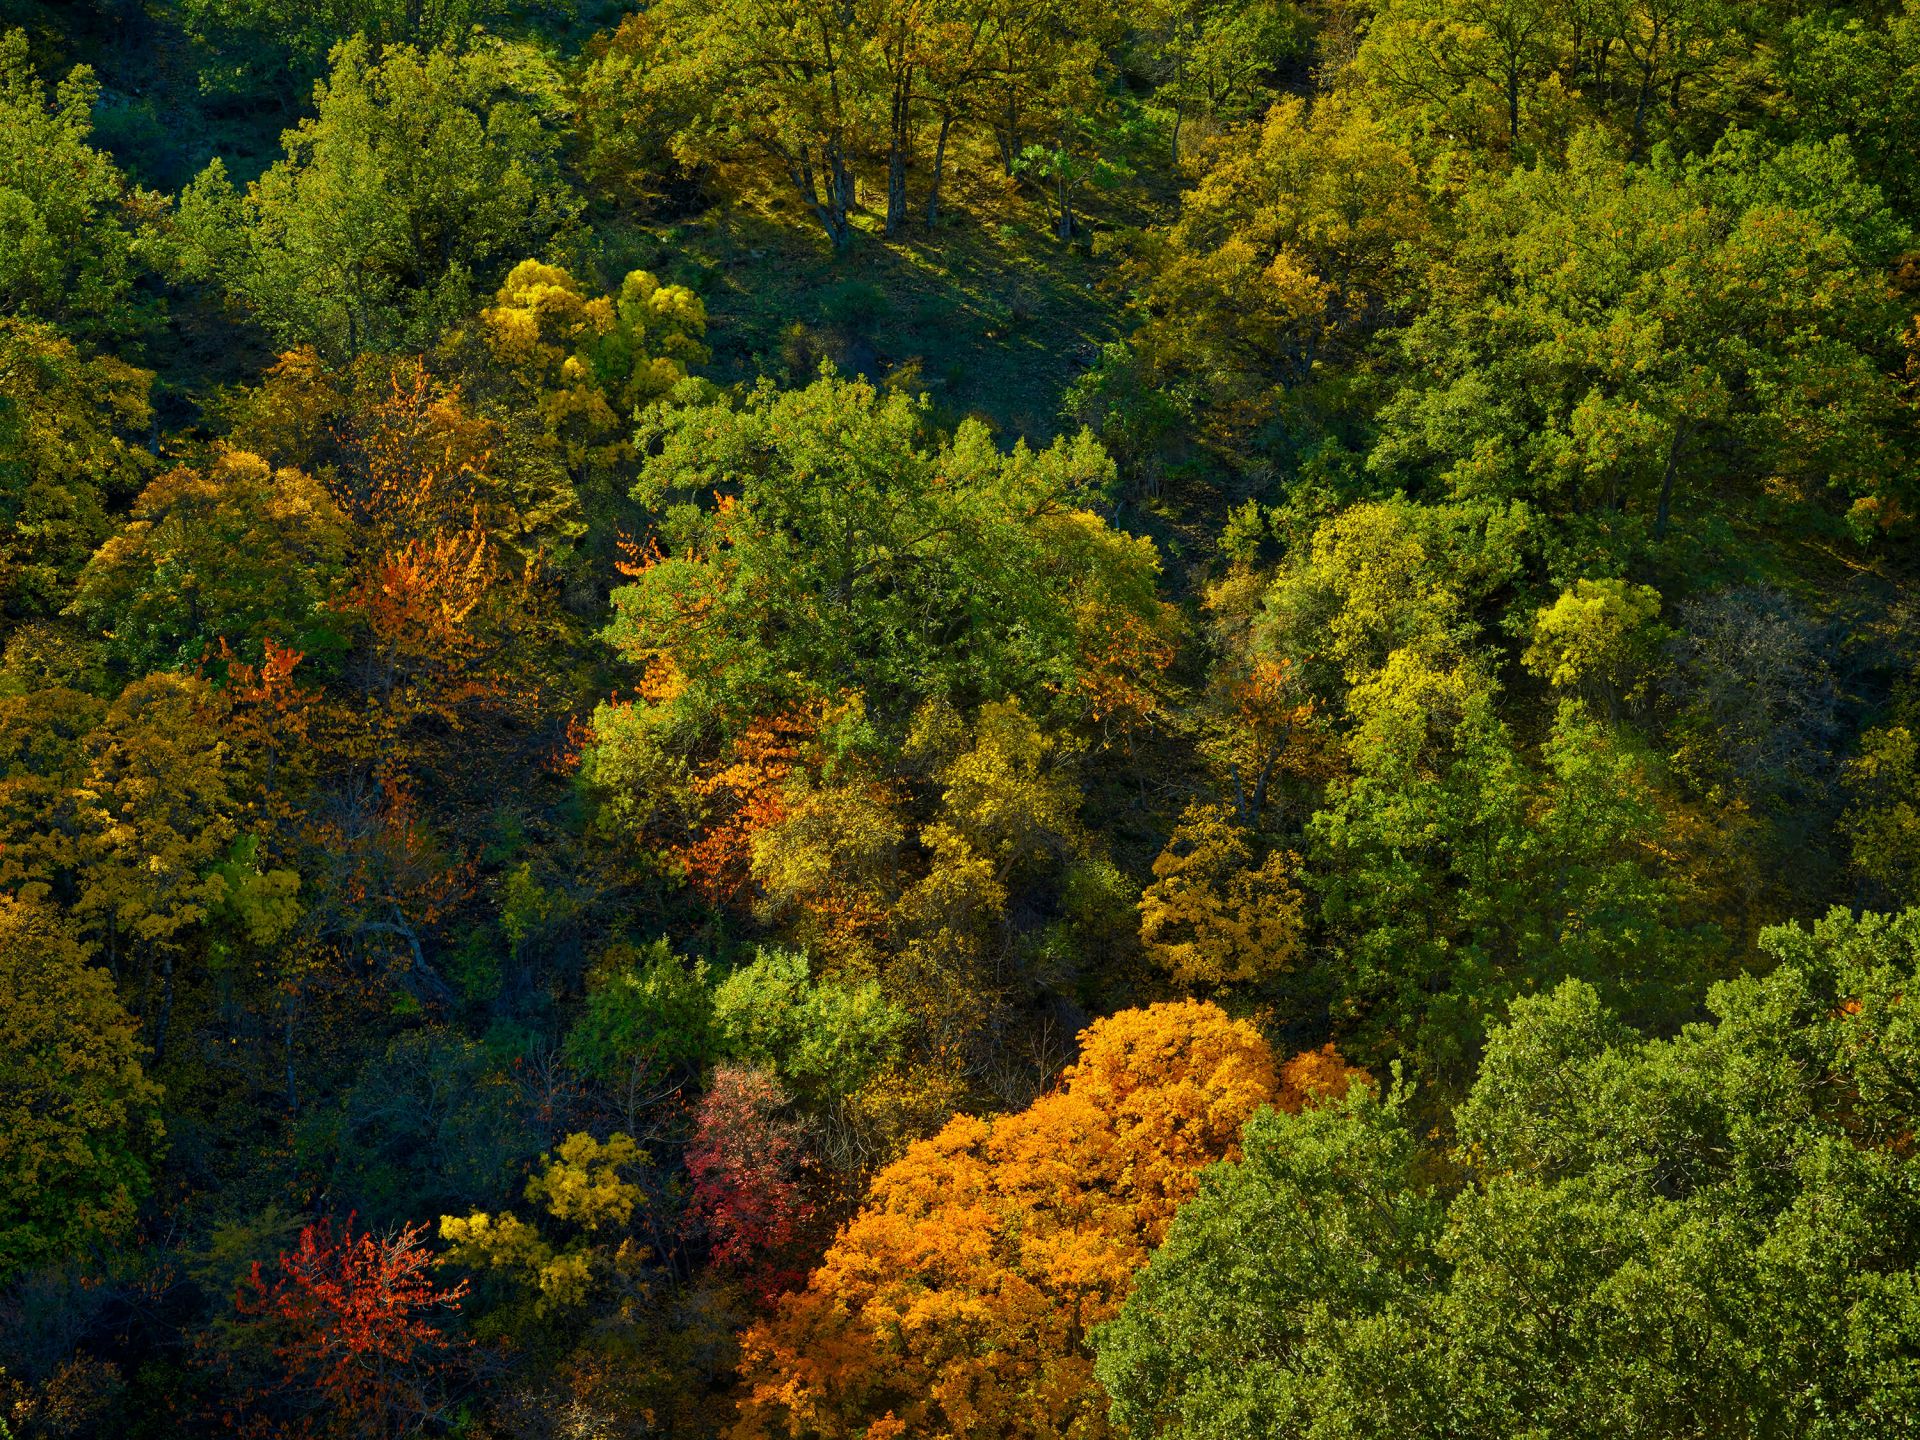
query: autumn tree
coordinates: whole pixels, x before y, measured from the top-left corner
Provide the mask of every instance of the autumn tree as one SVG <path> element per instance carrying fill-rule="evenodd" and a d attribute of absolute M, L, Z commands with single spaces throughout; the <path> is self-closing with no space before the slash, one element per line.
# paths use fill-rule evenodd
<path fill-rule="evenodd" d="M 1039 1436 L 1105 1433 L 1106 1398 L 1093 1379 L 1085 1342 L 1087 1328 L 1116 1312 L 1140 1266 L 1196 1183 L 1198 1168 L 1233 1151 L 1241 1124 L 1254 1110 L 1279 1098 L 1274 1060 L 1255 1030 L 1210 1006 L 1188 1002 L 1125 1012 L 1091 1026 L 1061 1086 L 1021 1113 L 988 1120 L 960 1117 L 877 1175 L 861 1213 L 843 1229 L 803 1291 L 782 1299 L 775 1314 L 749 1331 L 743 1342 L 744 1395 L 736 1437 L 887 1434 L 1017 1433 Z"/>
<path fill-rule="evenodd" d="M 157 1111 L 162 1092 L 144 1073 L 145 1049 L 111 982 L 50 907 L 0 896 L 0 1278 L 27 1266 L 84 1257 L 96 1248 L 124 1243 L 134 1227 L 137 1206 L 151 1190 L 153 1161 L 163 1133 Z"/>
<path fill-rule="evenodd" d="M 152 460 L 137 439 L 151 425 L 151 374 L 108 356 L 88 357 L 47 325 L 0 318 L 0 603 L 11 620 L 51 615 L 64 607 L 79 571 L 112 530 L 111 512 L 138 491 L 151 470 Z"/>
<path fill-rule="evenodd" d="M 1190 804 L 1153 868 L 1154 880 L 1140 897 L 1141 938 L 1149 956 L 1181 984 L 1207 987 L 1266 980 L 1296 965 L 1304 948 L 1304 898 L 1297 883 L 1299 856 L 1277 849 L 1256 865 L 1251 838 L 1223 806 Z"/>
<path fill-rule="evenodd" d="M 541 1170 L 526 1183 L 525 1199 L 542 1213 L 530 1222 L 509 1211 L 442 1217 L 439 1235 L 449 1243 L 447 1262 L 507 1282 L 525 1313 L 539 1318 L 579 1311 L 609 1291 L 632 1290 L 654 1256 L 635 1231 L 661 1217 L 649 1215 L 647 1197 L 634 1177 L 648 1158 L 632 1136 L 616 1132 L 603 1142 L 586 1133 L 569 1134 L 554 1151 L 542 1157 Z"/>
<path fill-rule="evenodd" d="M 1536 615 L 1531 643 L 1521 659 L 1528 669 L 1547 681 L 1556 691 L 1576 693 L 1599 704 L 1610 720 L 1618 721 L 1622 702 L 1645 698 L 1641 685 L 1667 633 L 1657 622 L 1661 596 L 1653 587 L 1609 579 L 1581 581 Z"/>
<path fill-rule="evenodd" d="M 704 343 L 706 312 L 701 300 L 683 285 L 662 285 L 646 270 L 631 271 L 612 295 L 589 297 L 575 278 L 560 267 L 528 259 L 515 266 L 480 319 L 490 354 L 518 403 L 530 404 L 575 476 L 633 457 L 629 440 L 636 409 L 668 393 L 709 355 Z"/>
<path fill-rule="evenodd" d="M 330 1218 L 303 1227 L 296 1249 L 281 1255 L 277 1274 L 256 1263 L 235 1298 L 240 1317 L 260 1332 L 282 1371 L 269 1403 L 284 1412 L 295 1434 L 394 1437 L 416 1433 L 450 1413 L 449 1379 L 459 1346 L 445 1328 L 445 1317 L 457 1313 L 470 1288 L 465 1280 L 445 1287 L 432 1278 L 435 1257 L 423 1242 L 424 1225 L 403 1226 L 383 1238 L 355 1229 L 351 1215 L 337 1233 Z"/>
<path fill-rule="evenodd" d="M 804 1281 L 804 1269 L 795 1269 L 796 1249 L 813 1214 L 803 1186 L 808 1157 L 804 1133 L 786 1111 L 789 1099 L 777 1080 L 764 1070 L 735 1065 L 718 1066 L 701 1101 L 687 1155 L 687 1170 L 693 1186 L 688 1217 L 704 1232 L 714 1264 L 742 1275 L 748 1288 L 763 1303 Z"/>

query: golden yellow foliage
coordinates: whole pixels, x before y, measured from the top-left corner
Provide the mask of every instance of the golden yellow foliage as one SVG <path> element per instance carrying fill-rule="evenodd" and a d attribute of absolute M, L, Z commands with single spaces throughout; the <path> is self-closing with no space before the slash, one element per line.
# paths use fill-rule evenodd
<path fill-rule="evenodd" d="M 1305 900 L 1294 878 L 1300 861 L 1292 852 L 1276 851 L 1256 866 L 1247 833 L 1223 805 L 1190 805 L 1164 851 L 1153 863 L 1154 881 L 1140 897 L 1141 939 L 1149 955 L 1180 983 L 1213 986 L 1262 980 L 1293 967 L 1302 951 Z"/>

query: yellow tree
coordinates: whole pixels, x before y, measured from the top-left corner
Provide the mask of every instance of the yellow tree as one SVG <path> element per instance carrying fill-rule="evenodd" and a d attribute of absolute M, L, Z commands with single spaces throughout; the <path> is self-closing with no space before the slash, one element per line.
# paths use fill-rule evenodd
<path fill-rule="evenodd" d="M 515 266 L 480 319 L 491 355 L 518 395 L 533 407 L 547 436 L 560 447 L 570 469 L 577 475 L 593 464 L 632 458 L 630 435 L 635 408 L 668 392 L 709 355 L 703 342 L 707 318 L 701 300 L 684 285 L 661 285 L 648 271 L 631 271 L 613 295 L 588 297 L 576 279 L 563 268 L 528 259 Z"/>
<path fill-rule="evenodd" d="M 1141 894 L 1141 940 L 1149 955 L 1182 984 L 1209 986 L 1260 981 L 1291 968 L 1302 953 L 1305 899 L 1295 881 L 1300 859 L 1291 852 L 1275 851 L 1256 865 L 1249 834 L 1223 805 L 1190 804 L 1163 853 L 1153 863 L 1154 882 Z"/>

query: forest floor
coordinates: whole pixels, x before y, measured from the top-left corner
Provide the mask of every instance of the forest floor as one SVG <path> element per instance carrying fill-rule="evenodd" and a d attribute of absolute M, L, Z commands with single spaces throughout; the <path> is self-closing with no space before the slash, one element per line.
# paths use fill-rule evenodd
<path fill-rule="evenodd" d="M 1114 267 L 1095 242 L 1097 236 L 1151 220 L 1172 197 L 1139 184 L 1090 197 L 1071 241 L 1055 235 L 1052 214 L 1031 185 L 1005 177 L 985 154 L 961 159 L 947 180 L 938 227 L 926 227 L 921 177 L 914 177 L 915 207 L 905 236 L 887 238 L 875 210 L 856 212 L 854 241 L 836 256 L 817 225 L 791 197 L 777 193 L 661 223 L 623 215 L 595 222 L 597 246 L 610 276 L 637 267 L 696 290 L 708 306 L 714 378 L 725 383 L 765 376 L 803 384 L 825 359 L 844 371 L 925 390 L 946 424 L 971 415 L 988 423 L 1002 438 L 1045 443 L 1070 425 L 1061 410 L 1068 388 L 1122 332 L 1121 299 L 1107 284 Z"/>

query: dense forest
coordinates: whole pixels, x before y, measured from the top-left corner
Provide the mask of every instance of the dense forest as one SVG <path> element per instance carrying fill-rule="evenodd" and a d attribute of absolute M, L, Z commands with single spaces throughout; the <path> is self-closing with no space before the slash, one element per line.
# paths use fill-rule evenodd
<path fill-rule="evenodd" d="M 0 1435 L 505 1440 L 1549 1440 L 1920 1436 L 1920 907 L 1920 111 L 1920 0 L 0 0 Z"/>

